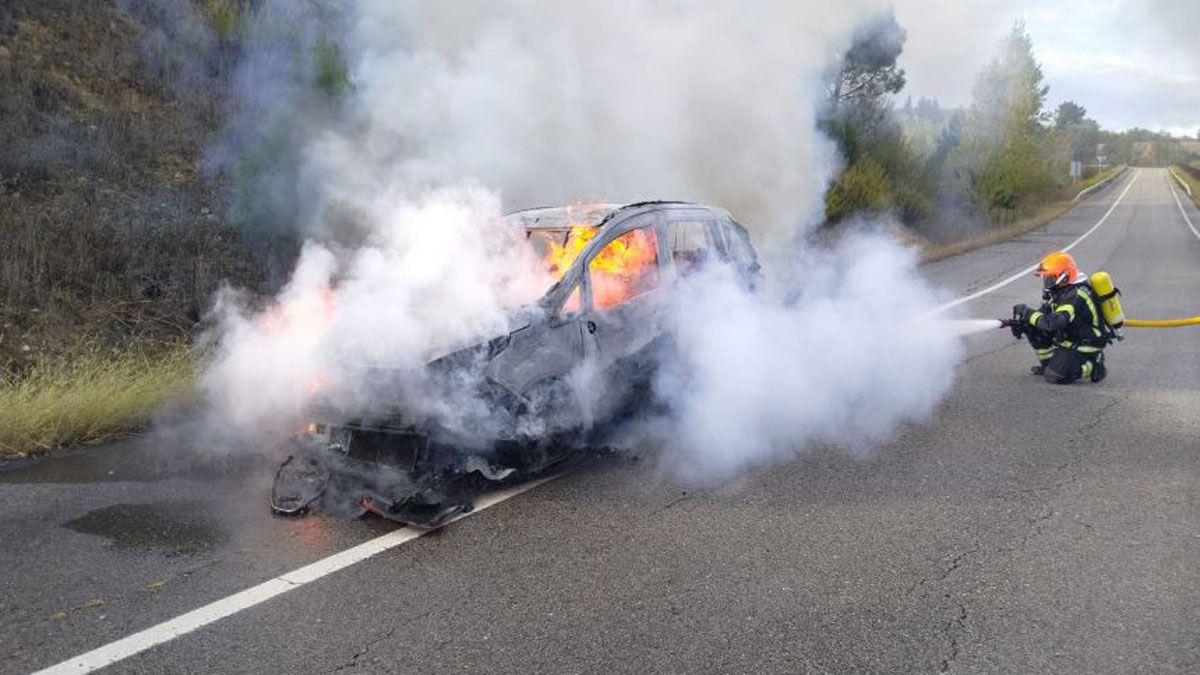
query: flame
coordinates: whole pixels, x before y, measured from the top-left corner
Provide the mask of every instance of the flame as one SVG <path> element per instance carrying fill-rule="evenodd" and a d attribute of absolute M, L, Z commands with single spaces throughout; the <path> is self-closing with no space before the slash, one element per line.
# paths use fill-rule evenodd
<path fill-rule="evenodd" d="M 313 396 L 322 390 L 328 388 L 332 382 L 331 378 L 322 375 L 318 375 L 308 379 L 306 387 L 306 391 L 309 396 Z"/>
<path fill-rule="evenodd" d="M 575 225 L 570 227 L 568 234 L 563 244 L 559 244 L 553 241 L 547 241 L 549 250 L 545 257 L 544 261 L 547 272 L 556 280 L 562 276 L 582 251 L 588 242 L 596 235 L 597 231 L 595 227 L 582 225 Z"/>
<path fill-rule="evenodd" d="M 269 334 L 276 334 L 286 331 L 308 338 L 317 338 L 324 334 L 333 323 L 336 313 L 332 291 L 327 288 L 320 288 L 314 292 L 285 300 L 268 309 L 262 319 L 262 325 Z"/>
<path fill-rule="evenodd" d="M 589 262 L 589 269 L 593 303 L 598 310 L 613 306 L 647 291 L 657 283 L 657 240 L 653 228 L 643 228 L 628 232 L 613 240 Z"/>
<path fill-rule="evenodd" d="M 320 340 L 334 324 L 337 312 L 332 290 L 323 287 L 311 292 L 279 301 L 264 312 L 259 319 L 261 330 L 272 339 L 287 338 L 311 343 Z M 306 364 L 297 364 L 297 375 L 303 383 L 304 392 L 310 397 L 334 384 L 333 380 L 329 375 L 321 373 L 310 373 Z"/>
<path fill-rule="evenodd" d="M 609 243 L 588 264 L 594 306 L 598 309 L 608 308 L 646 291 L 657 282 L 657 240 L 653 229 L 643 228 L 626 233 Z M 594 226 L 572 225 L 562 245 L 547 238 L 548 251 L 543 261 L 546 270 L 556 281 L 563 275 L 597 233 Z M 567 300 L 564 311 L 573 312 L 580 308 L 579 292 L 577 288 Z"/>

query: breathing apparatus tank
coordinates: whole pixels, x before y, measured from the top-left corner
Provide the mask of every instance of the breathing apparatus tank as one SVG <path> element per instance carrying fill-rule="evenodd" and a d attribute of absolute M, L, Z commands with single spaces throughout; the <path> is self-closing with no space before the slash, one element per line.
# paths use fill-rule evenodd
<path fill-rule="evenodd" d="M 1105 320 L 1114 331 L 1118 330 L 1125 324 L 1125 318 L 1119 301 L 1120 291 L 1115 287 L 1111 277 L 1107 272 L 1098 271 L 1090 275 L 1088 282 L 1101 303 L 1101 312 Z"/>

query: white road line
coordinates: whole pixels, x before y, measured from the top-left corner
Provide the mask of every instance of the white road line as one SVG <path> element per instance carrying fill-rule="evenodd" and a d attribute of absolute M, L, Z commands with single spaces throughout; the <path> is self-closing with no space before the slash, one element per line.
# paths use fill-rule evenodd
<path fill-rule="evenodd" d="M 1180 212 L 1189 228 L 1196 237 L 1200 240 L 1200 233 L 1192 222 L 1183 205 L 1180 199 L 1179 199 L 1177 190 L 1173 183 L 1169 186 Z"/>
<path fill-rule="evenodd" d="M 971 294 L 953 300 L 932 310 L 931 314 L 938 314 L 991 293 L 1029 275 L 1038 266 L 1034 264 L 991 286 Z M 1090 228 L 1069 244 L 1059 250 L 1068 252 L 1085 239 L 1104 224 L 1132 186 L 1140 176 L 1142 169 L 1138 169 L 1125 188 L 1101 218 Z"/>
<path fill-rule="evenodd" d="M 43 670 L 34 675 L 88 673 L 113 664 L 273 598 L 422 536 L 427 531 L 408 528 L 401 528 L 197 609 Z M 459 520 L 523 493 L 556 477 L 550 476 L 486 496 L 477 503 L 474 510 L 455 519 Z"/>

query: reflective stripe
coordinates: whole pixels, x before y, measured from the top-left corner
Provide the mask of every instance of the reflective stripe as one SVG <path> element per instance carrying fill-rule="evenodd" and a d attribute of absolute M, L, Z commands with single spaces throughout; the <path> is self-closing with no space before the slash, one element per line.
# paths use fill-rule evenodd
<path fill-rule="evenodd" d="M 1033 312 L 1030 316 L 1029 321 L 1030 325 L 1036 326 L 1037 322 L 1044 314 L 1040 310 Z"/>
<path fill-rule="evenodd" d="M 1075 319 L 1075 309 L 1071 303 L 1066 303 L 1056 307 L 1054 311 L 1069 314 L 1072 323 Z"/>
<path fill-rule="evenodd" d="M 1084 287 L 1077 293 L 1085 302 L 1092 316 L 1092 321 L 1091 321 L 1093 333 L 1095 337 L 1101 337 L 1102 333 L 1099 326 L 1099 314 L 1095 305 L 1090 295 L 1090 291 Z"/>
<path fill-rule="evenodd" d="M 1093 369 L 1093 365 L 1091 361 L 1086 361 L 1081 368 L 1081 379 L 1090 379 Z"/>

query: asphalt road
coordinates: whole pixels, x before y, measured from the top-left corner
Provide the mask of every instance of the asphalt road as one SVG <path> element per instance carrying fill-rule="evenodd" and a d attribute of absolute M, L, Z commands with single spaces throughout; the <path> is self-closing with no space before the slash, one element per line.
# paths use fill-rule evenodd
<path fill-rule="evenodd" d="M 1046 672 L 1200 672 L 1200 329 L 1127 330 L 1128 339 L 1109 350 L 1110 377 L 1100 385 L 1051 386 L 1028 374 L 1029 347 L 1000 331 L 972 338 L 954 389 L 929 424 L 909 428 L 865 458 L 823 448 L 719 491 L 691 491 L 658 474 L 652 461 L 626 457 L 581 468 L 471 517 L 123 661 L 112 670 L 140 672 L 448 672 Z M 158 440 L 10 467 L 0 474 L 0 671 L 23 672 L 50 666 L 391 530 L 381 522 L 270 518 L 265 505 L 270 470 L 252 463 L 191 460 L 171 443 Z M 959 295 L 990 286 L 1092 227 L 1132 181 L 1108 220 L 1072 251 L 1087 269 L 1108 269 L 1120 285 L 1129 317 L 1160 318 L 1200 314 L 1200 240 L 1187 228 L 1165 170 L 1135 170 L 1040 232 L 925 267 L 928 277 Z M 964 315 L 1005 316 L 1011 304 L 1038 298 L 1036 280 L 1014 282 L 967 305 Z M 1185 201 L 1194 224 L 1200 213 Z"/>

